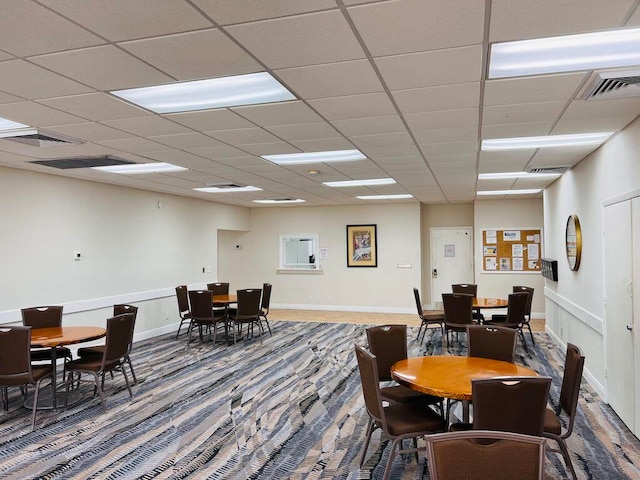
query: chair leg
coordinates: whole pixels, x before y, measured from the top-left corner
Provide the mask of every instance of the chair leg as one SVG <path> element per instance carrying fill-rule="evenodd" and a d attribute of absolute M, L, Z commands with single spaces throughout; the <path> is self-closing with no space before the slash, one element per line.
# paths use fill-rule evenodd
<path fill-rule="evenodd" d="M 128 390 L 130 398 L 134 397 L 131 389 L 130 386 L 126 372 L 125 367 L 124 369 L 124 364 L 121 363 L 121 370 L 125 380 L 126 386 Z"/>
<path fill-rule="evenodd" d="M 260 343 L 263 344 L 262 335 L 262 329 L 260 329 L 260 323 L 258 319 L 259 333 L 259 335 Z"/>
<path fill-rule="evenodd" d="M 384 470 L 383 480 L 387 480 L 389 477 L 391 471 L 391 467 L 394 459 L 397 454 L 396 452 L 398 444 L 401 442 L 401 438 L 395 438 L 392 443 L 391 450 L 385 471 Z"/>
<path fill-rule="evenodd" d="M 556 441 L 560 448 L 560 451 L 564 459 L 567 468 L 570 472 L 573 479 L 577 480 L 577 476 L 568 450 L 565 441 L 561 437 L 553 436 L 552 438 Z"/>
<path fill-rule="evenodd" d="M 124 359 L 127 363 L 129 366 L 133 380 L 132 385 L 136 385 L 137 384 L 137 380 L 133 367 L 129 354 L 124 357 Z"/>
<path fill-rule="evenodd" d="M 424 325 L 424 322 L 421 322 L 416 339 L 416 340 L 420 341 L 420 335 Z M 425 329 L 426 331 L 426 326 Z"/>
<path fill-rule="evenodd" d="M 7 386 L 3 386 L 0 391 L 1 393 L 3 410 L 8 413 L 8 388 Z"/>
<path fill-rule="evenodd" d="M 367 450 L 370 442 L 370 439 L 374 430 L 374 424 L 373 420 L 370 416 L 366 431 L 366 435 L 359 466 L 362 468 L 365 462 Z"/>
<path fill-rule="evenodd" d="M 527 321 L 526 325 L 529 331 L 533 346 L 534 344 L 535 346 L 535 340 L 533 335 L 532 330 L 529 323 Z"/>
<path fill-rule="evenodd" d="M 272 336 L 272 334 L 269 322 L 266 316 L 264 318 L 264 322 L 266 323 L 270 336 Z"/>
<path fill-rule="evenodd" d="M 40 385 L 42 381 L 45 377 L 37 381 L 35 387 L 34 399 L 32 411 L 32 431 L 35 431 L 35 421 L 37 408 L 37 404 L 39 395 Z"/>

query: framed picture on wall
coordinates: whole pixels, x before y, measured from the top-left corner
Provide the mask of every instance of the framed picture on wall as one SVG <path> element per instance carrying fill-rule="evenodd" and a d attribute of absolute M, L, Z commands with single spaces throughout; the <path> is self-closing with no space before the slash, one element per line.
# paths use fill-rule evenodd
<path fill-rule="evenodd" d="M 377 267 L 377 224 L 370 224 L 368 225 L 347 225 L 347 267 Z"/>

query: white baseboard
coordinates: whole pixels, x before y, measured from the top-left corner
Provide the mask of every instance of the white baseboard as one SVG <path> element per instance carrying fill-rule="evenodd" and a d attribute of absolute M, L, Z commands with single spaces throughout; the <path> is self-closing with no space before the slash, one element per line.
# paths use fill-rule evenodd
<path fill-rule="evenodd" d="M 275 304 L 273 302 L 270 306 L 275 309 L 287 309 L 306 310 L 329 311 L 361 312 L 364 313 L 386 313 L 409 314 L 413 314 L 417 315 L 415 308 L 393 307 L 378 306 L 380 307 L 365 306 L 328 305 L 306 304 Z"/>

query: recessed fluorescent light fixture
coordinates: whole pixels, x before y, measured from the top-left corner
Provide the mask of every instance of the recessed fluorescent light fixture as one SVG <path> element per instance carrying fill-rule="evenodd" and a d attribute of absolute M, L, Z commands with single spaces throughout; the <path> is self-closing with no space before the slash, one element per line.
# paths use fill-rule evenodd
<path fill-rule="evenodd" d="M 33 128 L 27 125 L 12 121 L 4 118 L 0 118 L 0 138 L 11 137 L 21 135 L 32 135 L 38 132 Z"/>
<path fill-rule="evenodd" d="M 540 173 L 540 174 L 524 172 L 502 172 L 500 173 L 491 173 L 479 174 L 478 179 L 482 180 L 503 179 L 526 178 L 536 178 L 553 177 L 557 177 L 561 175 L 561 173 L 550 173 L 546 174 Z"/>
<path fill-rule="evenodd" d="M 377 179 L 353 180 L 343 181 L 339 181 L 323 182 L 324 185 L 331 187 L 336 187 L 338 188 L 343 187 L 366 186 L 374 186 L 395 184 L 397 182 L 392 178 L 379 178 Z"/>
<path fill-rule="evenodd" d="M 192 111 L 228 107 L 269 103 L 292 100 L 296 97 L 267 72 L 249 74 L 147 87 L 115 91 L 109 92 L 115 95 L 137 105 L 157 113 L 166 113 Z"/>
<path fill-rule="evenodd" d="M 260 157 L 277 164 L 283 165 L 322 163 L 353 161 L 366 159 L 366 156 L 358 150 L 355 149 L 351 150 L 342 150 L 288 154 L 266 155 Z"/>
<path fill-rule="evenodd" d="M 526 137 L 503 138 L 497 139 L 486 139 L 482 141 L 482 151 L 490 151 L 539 148 L 579 146 L 596 145 L 601 144 L 611 136 L 615 132 L 601 132 L 599 133 L 573 134 Z"/>
<path fill-rule="evenodd" d="M 520 190 L 506 190 L 484 191 L 477 191 L 477 195 L 481 196 L 498 195 L 517 195 L 534 194 L 538 193 L 543 189 L 522 189 Z"/>
<path fill-rule="evenodd" d="M 262 189 L 257 187 L 251 186 L 245 186 L 241 187 L 203 187 L 195 188 L 192 190 L 208 193 L 217 193 L 238 192 L 242 192 L 261 191 Z"/>
<path fill-rule="evenodd" d="M 305 200 L 301 199 L 266 199 L 264 200 L 253 200 L 254 203 L 267 204 L 272 204 L 291 203 L 305 203 Z"/>
<path fill-rule="evenodd" d="M 117 165 L 97 167 L 91 167 L 94 169 L 110 173 L 127 174 L 136 174 L 159 173 L 175 172 L 187 170 L 187 168 L 163 162 L 153 162 L 155 163 L 135 164 Z"/>
<path fill-rule="evenodd" d="M 386 195 L 375 195 L 357 196 L 356 198 L 363 200 L 385 200 L 406 199 L 413 198 L 413 195 L 409 194 L 390 194 Z"/>
<path fill-rule="evenodd" d="M 640 65 L 640 28 L 634 28 L 534 39 L 492 44 L 491 49 L 489 71 L 489 79 L 597 69 Z"/>

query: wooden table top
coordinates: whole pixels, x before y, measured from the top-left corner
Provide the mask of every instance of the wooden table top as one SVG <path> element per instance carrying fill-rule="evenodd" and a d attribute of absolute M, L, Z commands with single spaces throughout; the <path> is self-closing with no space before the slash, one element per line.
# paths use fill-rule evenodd
<path fill-rule="evenodd" d="M 459 400 L 472 400 L 472 379 L 487 378 L 505 376 L 537 376 L 536 372 L 526 367 L 507 362 L 484 358 L 461 356 L 427 356 L 404 359 L 394 364 L 391 369 L 391 377 L 399 383 L 419 392 Z"/>
<path fill-rule="evenodd" d="M 221 295 L 214 295 L 213 298 L 213 302 L 216 303 L 223 303 L 227 304 L 232 303 L 237 303 L 237 295 L 235 294 L 229 294 L 223 295 L 225 294 Z"/>
<path fill-rule="evenodd" d="M 31 330 L 31 345 L 34 347 L 55 347 L 65 345 L 69 345 L 98 339 L 106 336 L 106 329 L 101 327 L 83 326 L 65 326 L 63 327 L 37 328 Z"/>
<path fill-rule="evenodd" d="M 506 308 L 508 305 L 508 299 L 490 298 L 480 297 L 473 299 L 472 308 Z"/>

